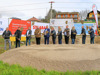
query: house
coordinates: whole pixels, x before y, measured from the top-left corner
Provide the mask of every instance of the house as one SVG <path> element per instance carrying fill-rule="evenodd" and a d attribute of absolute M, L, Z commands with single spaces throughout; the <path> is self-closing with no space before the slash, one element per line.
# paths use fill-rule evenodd
<path fill-rule="evenodd" d="M 26 21 L 31 21 L 31 24 L 34 25 L 34 22 L 42 22 L 40 20 L 34 17 L 31 18 Z"/>
<path fill-rule="evenodd" d="M 42 22 L 40 20 L 34 17 L 31 18 L 26 21 L 38 22 Z"/>
<path fill-rule="evenodd" d="M 56 19 L 73 19 L 75 21 L 73 22 L 78 22 L 79 20 L 79 12 L 59 12 L 57 13 L 56 14 Z"/>
<path fill-rule="evenodd" d="M 93 11 L 92 11 L 88 13 L 87 16 L 87 20 L 95 21 L 95 19 Z M 100 20 L 100 11 L 97 10 L 98 16 L 98 20 Z"/>

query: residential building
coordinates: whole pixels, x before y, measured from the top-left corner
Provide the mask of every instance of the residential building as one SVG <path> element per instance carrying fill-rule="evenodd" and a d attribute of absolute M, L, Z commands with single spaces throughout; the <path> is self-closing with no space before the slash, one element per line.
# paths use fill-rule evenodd
<path fill-rule="evenodd" d="M 42 22 L 40 20 L 34 17 L 31 18 L 27 20 L 29 21 L 36 22 Z"/>
<path fill-rule="evenodd" d="M 77 12 L 60 12 L 56 14 L 56 19 L 73 19 L 75 21 L 73 22 L 78 22 L 79 20 L 79 13 Z"/>
<path fill-rule="evenodd" d="M 92 11 L 88 13 L 87 16 L 87 20 L 90 20 L 95 21 L 95 19 L 93 11 Z M 98 16 L 98 20 L 100 20 L 100 11 L 97 10 Z"/>

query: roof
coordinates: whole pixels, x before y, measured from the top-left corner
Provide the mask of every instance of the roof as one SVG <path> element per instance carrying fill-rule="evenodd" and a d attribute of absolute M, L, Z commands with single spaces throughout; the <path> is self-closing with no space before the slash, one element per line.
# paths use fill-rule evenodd
<path fill-rule="evenodd" d="M 59 15 L 60 14 L 79 14 L 79 12 L 58 12 L 57 14 Z"/>
<path fill-rule="evenodd" d="M 42 22 L 40 20 L 34 17 L 31 18 L 27 20 L 29 21 L 33 21 Z"/>
<path fill-rule="evenodd" d="M 93 11 L 92 11 L 87 14 L 87 18 L 88 18 L 90 13 L 93 13 Z M 100 15 L 100 11 L 98 10 L 97 11 Z"/>

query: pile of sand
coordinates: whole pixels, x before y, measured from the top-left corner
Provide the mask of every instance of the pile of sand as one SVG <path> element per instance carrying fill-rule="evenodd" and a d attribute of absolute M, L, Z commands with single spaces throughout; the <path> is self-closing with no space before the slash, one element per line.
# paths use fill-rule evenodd
<path fill-rule="evenodd" d="M 84 71 L 89 70 L 100 70 L 100 45 L 94 44 L 96 45 L 92 45 L 88 44 L 84 45 L 78 44 L 74 45 L 68 44 L 70 45 L 66 45 L 62 44 L 64 45 L 39 45 L 41 46 L 33 45 L 28 47 L 24 46 L 20 47 L 22 48 L 13 49 L 4 53 L 0 55 L 0 60 L 1 60 L 10 64 L 20 64 L 22 66 L 31 66 L 38 69 L 39 70 L 43 69 L 48 70 L 56 70 L 60 71 L 75 70 L 75 71 L 80 70 Z"/>

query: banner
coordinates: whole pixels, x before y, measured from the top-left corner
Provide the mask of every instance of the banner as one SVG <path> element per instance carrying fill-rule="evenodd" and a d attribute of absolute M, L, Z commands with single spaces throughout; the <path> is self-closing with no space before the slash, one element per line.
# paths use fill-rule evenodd
<path fill-rule="evenodd" d="M 98 17 L 97 8 L 95 4 L 94 3 L 93 7 L 92 7 L 95 19 L 97 28 L 98 28 Z"/>
<path fill-rule="evenodd" d="M 19 27 L 21 27 L 22 35 L 25 35 L 27 30 L 28 30 L 28 27 L 31 27 L 31 22 L 29 21 L 22 20 L 10 19 L 9 22 L 9 29 L 13 35 L 18 28 Z"/>
<path fill-rule="evenodd" d="M 71 34 L 71 30 L 74 25 L 73 19 L 51 19 L 50 22 L 50 26 L 53 26 L 55 29 L 57 33 L 58 31 L 58 26 L 60 26 L 62 30 L 63 32 L 64 30 L 68 24 L 70 31 Z"/>
<path fill-rule="evenodd" d="M 81 33 L 82 27 L 83 25 L 86 31 L 86 34 L 89 35 L 88 33 L 89 29 L 89 26 L 91 26 L 94 30 L 95 31 L 97 27 L 96 28 L 96 23 L 83 23 L 85 24 L 78 23 L 74 23 L 75 28 L 77 32 L 77 35 L 80 35 Z"/>
<path fill-rule="evenodd" d="M 35 31 L 35 30 L 37 26 L 41 29 L 41 33 L 43 33 L 45 28 L 46 28 L 47 25 L 49 28 L 49 23 L 46 23 L 36 22 L 31 26 L 32 34 L 33 36 Z"/>
<path fill-rule="evenodd" d="M 4 31 L 5 31 L 8 26 L 8 19 L 4 19 L 0 18 L 0 35 L 2 35 Z"/>

